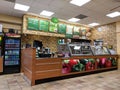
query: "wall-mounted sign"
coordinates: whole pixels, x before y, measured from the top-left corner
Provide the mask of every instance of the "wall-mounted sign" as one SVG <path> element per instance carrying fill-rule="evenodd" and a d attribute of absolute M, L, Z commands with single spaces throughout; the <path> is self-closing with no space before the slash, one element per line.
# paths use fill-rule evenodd
<path fill-rule="evenodd" d="M 63 34 L 67 33 L 66 32 L 66 25 L 64 24 L 59 24 L 58 27 L 58 33 Z"/>
<path fill-rule="evenodd" d="M 81 38 L 90 37 L 91 35 L 91 34 L 88 30 L 87 32 L 87 27 L 80 25 L 82 26 L 72 25 L 68 23 L 69 24 L 59 22 L 59 19 L 55 17 L 52 17 L 51 20 L 47 19 L 43 19 L 39 17 L 35 18 L 37 17 L 33 17 L 32 19 L 31 15 L 29 18 L 28 16 L 25 18 L 25 21 L 28 21 L 24 23 L 28 23 L 23 25 L 26 25 L 22 27 L 25 27 L 23 33 L 36 34 L 36 33 L 40 35 L 41 34 L 47 32 L 58 33 L 59 33 L 58 38 L 60 34 L 61 37 L 72 38 Z M 38 30 L 38 31 L 33 31 L 33 32 L 29 30 Z M 40 31 L 44 31 L 46 32 L 41 32 L 43 33 L 39 32 Z M 44 34 L 47 35 L 47 34 L 48 33 Z M 27 32 L 28 29 L 29 31 Z M 57 37 L 57 34 L 56 35 Z"/>
<path fill-rule="evenodd" d="M 49 21 L 41 20 L 39 22 L 39 30 L 40 30 L 48 32 L 49 28 Z"/>
<path fill-rule="evenodd" d="M 76 35 L 80 35 L 80 27 L 76 27 L 76 25 L 73 30 L 73 34 Z"/>
<path fill-rule="evenodd" d="M 73 30 L 73 38 L 79 39 L 80 37 L 80 27 L 75 26 Z"/>
<path fill-rule="evenodd" d="M 73 26 L 67 25 L 66 34 L 66 38 L 72 38 L 73 36 Z"/>
<path fill-rule="evenodd" d="M 49 28 L 49 32 L 57 32 L 57 30 L 58 24 L 51 22 L 50 23 Z"/>
<path fill-rule="evenodd" d="M 30 30 L 38 30 L 39 28 L 38 22 L 39 23 L 38 19 L 30 18 L 28 18 L 28 24 L 27 29 Z"/>

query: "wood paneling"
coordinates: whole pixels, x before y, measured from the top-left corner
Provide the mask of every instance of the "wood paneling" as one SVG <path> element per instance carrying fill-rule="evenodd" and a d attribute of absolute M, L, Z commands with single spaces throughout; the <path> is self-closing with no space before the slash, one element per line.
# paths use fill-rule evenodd
<path fill-rule="evenodd" d="M 32 51 L 27 49 L 26 50 L 22 50 L 22 57 L 25 57 L 23 58 L 22 59 L 23 62 L 22 65 L 23 66 L 29 70 L 30 71 L 32 71 L 32 59 L 33 55 L 32 57 Z M 26 53 L 25 54 L 25 52 L 26 52 Z"/>
<path fill-rule="evenodd" d="M 60 62 L 62 61 L 58 58 L 36 58 L 36 64 L 47 63 L 51 63 Z"/>
<path fill-rule="evenodd" d="M 23 70 L 25 77 L 26 75 L 28 79 L 31 80 L 32 80 L 32 71 L 31 71 L 27 68 L 25 67 L 27 66 L 23 66 Z"/>
<path fill-rule="evenodd" d="M 54 77 L 62 75 L 61 74 L 61 69 L 55 69 L 53 70 L 47 70 L 43 72 L 36 72 L 35 77 L 35 79 L 42 79 Z"/>
<path fill-rule="evenodd" d="M 0 72 L 3 72 L 3 59 L 4 58 L 0 57 Z"/>
<path fill-rule="evenodd" d="M 48 58 L 44 59 L 46 58 L 42 59 L 38 58 L 37 60 L 36 58 L 36 62 L 35 71 L 36 69 L 35 74 L 36 74 L 35 78 L 37 79 L 48 78 L 58 76 L 60 76 L 62 69 L 61 71 L 62 65 L 62 63 L 60 58 Z"/>
<path fill-rule="evenodd" d="M 50 63 L 46 64 L 42 64 L 36 65 L 36 69 L 34 70 L 39 71 L 46 71 L 44 70 L 48 71 L 47 70 L 60 69 L 61 67 L 60 62 L 57 63 L 49 64 Z"/>
<path fill-rule="evenodd" d="M 26 75 L 28 78 L 29 79 L 31 80 L 31 85 L 34 85 L 35 83 L 34 74 L 35 70 L 34 69 L 35 61 L 35 57 L 36 53 L 35 52 L 35 48 L 28 48 L 26 49 L 22 49 L 22 61 L 21 59 L 22 65 L 22 70 L 25 76 Z"/>

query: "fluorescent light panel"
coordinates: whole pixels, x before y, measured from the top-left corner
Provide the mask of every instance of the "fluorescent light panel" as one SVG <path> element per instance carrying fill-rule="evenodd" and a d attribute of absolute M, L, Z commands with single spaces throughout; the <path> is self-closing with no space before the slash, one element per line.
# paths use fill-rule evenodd
<path fill-rule="evenodd" d="M 79 21 L 81 19 L 75 18 L 70 18 L 72 19 L 68 19 L 68 21 L 75 22 Z"/>
<path fill-rule="evenodd" d="M 98 23 L 92 23 L 88 25 L 92 26 L 96 26 L 101 24 Z"/>
<path fill-rule="evenodd" d="M 15 4 L 14 9 L 24 11 L 28 11 L 30 7 L 30 6 L 20 4 L 16 3 Z"/>
<path fill-rule="evenodd" d="M 39 14 L 42 15 L 47 16 L 51 16 L 55 13 L 53 12 L 44 10 Z"/>
<path fill-rule="evenodd" d="M 70 3 L 78 6 L 82 6 L 87 3 L 91 1 L 92 0 L 71 0 Z"/>
<path fill-rule="evenodd" d="M 120 12 L 116 12 L 118 11 L 105 15 L 111 18 L 113 18 L 119 16 L 120 16 Z"/>

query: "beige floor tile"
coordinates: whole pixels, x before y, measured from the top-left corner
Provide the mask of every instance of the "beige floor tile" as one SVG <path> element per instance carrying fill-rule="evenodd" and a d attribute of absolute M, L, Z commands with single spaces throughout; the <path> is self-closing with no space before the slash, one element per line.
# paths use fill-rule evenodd
<path fill-rule="evenodd" d="M 44 83 L 39 84 L 32 86 L 30 86 L 30 85 L 23 76 L 23 75 L 19 73 L 19 74 L 2 75 L 0 75 L 0 90 L 120 90 L 120 71 L 116 70 L 112 71 L 106 72 L 101 73 L 88 75 L 84 76 L 77 77 L 66 79 L 55 81 Z"/>
<path fill-rule="evenodd" d="M 31 87 L 26 87 L 22 88 L 22 90 L 33 90 L 33 88 Z"/>
<path fill-rule="evenodd" d="M 45 90 L 45 88 L 41 85 L 34 85 L 36 86 L 32 86 L 33 90 Z"/>
<path fill-rule="evenodd" d="M 0 85 L 0 90 L 4 88 L 9 88 L 8 85 L 4 84 L 5 85 Z"/>
<path fill-rule="evenodd" d="M 0 88 L 0 90 L 9 90 L 9 88 Z"/>

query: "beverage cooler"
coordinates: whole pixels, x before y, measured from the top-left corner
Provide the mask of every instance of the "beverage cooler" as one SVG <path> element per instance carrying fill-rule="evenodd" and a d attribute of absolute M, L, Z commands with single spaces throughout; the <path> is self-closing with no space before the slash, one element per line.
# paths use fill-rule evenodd
<path fill-rule="evenodd" d="M 16 36 L 12 37 L 11 36 L 9 37 L 10 36 L 5 36 L 4 41 L 4 54 L 3 69 L 3 73 L 6 74 L 15 73 L 19 73 L 20 71 L 20 61 L 21 47 L 21 41 L 20 37 L 14 37 Z"/>
<path fill-rule="evenodd" d="M 0 58 L 3 54 L 3 34 L 0 34 Z"/>

